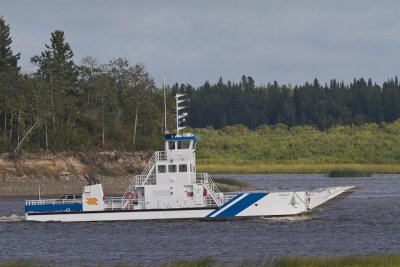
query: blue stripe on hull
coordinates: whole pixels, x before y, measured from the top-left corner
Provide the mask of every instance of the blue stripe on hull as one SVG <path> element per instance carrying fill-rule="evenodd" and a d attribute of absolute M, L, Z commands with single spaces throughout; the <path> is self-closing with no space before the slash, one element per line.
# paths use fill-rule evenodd
<path fill-rule="evenodd" d="M 231 217 L 235 216 L 245 209 L 247 208 L 259 200 L 267 195 L 269 193 L 250 193 L 250 194 L 239 201 L 219 214 L 215 216 L 216 218 Z"/>
<path fill-rule="evenodd" d="M 47 212 L 66 211 L 82 211 L 82 204 L 80 203 L 73 203 L 71 204 L 56 204 L 36 205 L 26 205 L 25 208 L 25 212 Z"/>
<path fill-rule="evenodd" d="M 232 202 L 236 200 L 238 198 L 244 194 L 239 194 L 237 195 L 233 198 L 221 206 L 217 209 L 212 212 L 205 217 L 209 217 L 211 216 L 228 205 Z"/>

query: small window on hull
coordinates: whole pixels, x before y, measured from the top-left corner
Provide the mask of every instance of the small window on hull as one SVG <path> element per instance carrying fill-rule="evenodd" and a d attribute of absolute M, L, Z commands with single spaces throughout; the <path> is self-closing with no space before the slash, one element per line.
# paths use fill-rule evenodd
<path fill-rule="evenodd" d="M 187 165 L 185 164 L 181 165 L 179 165 L 179 172 L 187 172 Z"/>
<path fill-rule="evenodd" d="M 177 172 L 177 166 L 175 165 L 168 165 L 168 172 Z"/>
<path fill-rule="evenodd" d="M 175 149 L 175 141 L 170 141 L 169 140 L 168 145 L 169 150 L 171 150 Z"/>
<path fill-rule="evenodd" d="M 166 165 L 159 165 L 158 168 L 158 173 L 166 173 Z"/>
<path fill-rule="evenodd" d="M 180 141 L 176 142 L 178 143 L 178 149 L 189 149 L 190 147 L 190 141 Z"/>

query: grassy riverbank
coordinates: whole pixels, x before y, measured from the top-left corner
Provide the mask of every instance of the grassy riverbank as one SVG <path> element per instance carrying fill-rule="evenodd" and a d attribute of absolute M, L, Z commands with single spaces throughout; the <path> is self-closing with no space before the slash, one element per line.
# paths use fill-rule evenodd
<path fill-rule="evenodd" d="M 372 173 L 388 174 L 393 173 L 400 173 L 400 164 L 371 164 L 331 163 L 312 164 L 308 163 L 295 163 L 279 164 L 257 163 L 228 164 L 211 164 L 199 163 L 198 168 L 198 172 L 205 172 L 217 174 L 273 174 L 277 173 L 288 174 L 327 174 L 332 171 L 339 170 L 368 174 L 367 177 Z"/>
<path fill-rule="evenodd" d="M 229 267 L 237 266 L 244 267 L 285 267 L 381 267 L 396 267 L 400 266 L 400 255 L 382 255 L 378 256 L 353 256 L 331 257 L 284 257 L 275 261 L 271 260 L 249 260 L 236 263 L 219 262 L 211 258 L 207 258 L 190 261 L 179 261 L 162 265 L 165 267 L 183 267 L 187 266 L 202 267 Z"/>
<path fill-rule="evenodd" d="M 197 267 L 233 267 L 237 266 L 244 267 L 250 267 L 254 266 L 261 267 L 377 267 L 381 266 L 390 267 L 396 267 L 400 266 L 400 255 L 380 255 L 378 256 L 353 256 L 331 257 L 286 257 L 276 260 L 247 260 L 235 263 L 218 261 L 213 258 L 209 257 L 193 260 L 187 260 L 158 264 L 150 265 L 151 266 L 176 267 L 184 267 L 188 266 Z M 59 264 L 42 262 L 31 260 L 33 261 L 17 261 L 6 263 L 0 263 L 0 267 L 35 267 L 44 266 L 48 267 L 57 266 Z M 134 267 L 139 266 L 148 266 L 148 265 L 132 264 L 117 264 L 113 266 L 121 267 L 130 266 Z M 96 266 L 104 266 L 100 264 Z"/>
<path fill-rule="evenodd" d="M 368 173 L 400 173 L 400 120 L 393 123 L 380 125 L 372 124 L 366 124 L 359 126 L 335 126 L 325 131 L 321 131 L 310 126 L 301 126 L 288 128 L 284 125 L 270 126 L 264 125 L 253 131 L 241 125 L 231 126 L 218 130 L 208 128 L 202 129 L 194 129 L 193 131 L 202 138 L 197 151 L 199 171 L 206 171 L 212 173 L 327 173 L 333 170 L 350 170 Z"/>

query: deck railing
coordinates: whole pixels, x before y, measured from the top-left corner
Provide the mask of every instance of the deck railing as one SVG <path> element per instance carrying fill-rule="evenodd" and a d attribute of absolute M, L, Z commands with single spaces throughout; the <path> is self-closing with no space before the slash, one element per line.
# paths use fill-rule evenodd
<path fill-rule="evenodd" d="M 104 202 L 105 204 L 105 209 L 114 210 L 132 210 L 139 207 L 140 208 L 144 207 L 144 200 L 142 199 L 128 199 L 121 197 L 107 197 Z"/>
<path fill-rule="evenodd" d="M 155 184 L 155 170 L 156 162 L 159 161 L 163 161 L 167 160 L 167 155 L 165 151 L 156 151 L 152 156 L 149 161 L 145 168 L 142 172 L 141 175 L 136 175 L 132 180 L 130 184 L 125 192 L 123 196 L 123 198 L 125 197 L 126 193 L 131 192 L 134 190 L 135 186 L 142 186 L 146 184 Z"/>
<path fill-rule="evenodd" d="M 64 204 L 69 204 L 82 203 L 82 200 L 80 199 L 40 199 L 38 200 L 26 200 L 25 203 L 26 206 L 33 205 L 47 205 Z"/>
<path fill-rule="evenodd" d="M 196 176 L 196 183 L 201 183 L 205 186 L 212 198 L 218 206 L 221 206 L 224 202 L 224 197 L 223 195 L 215 184 L 212 180 L 207 173 L 197 173 Z"/>
<path fill-rule="evenodd" d="M 166 161 L 167 159 L 167 153 L 164 151 L 156 151 L 155 153 L 156 161 Z"/>

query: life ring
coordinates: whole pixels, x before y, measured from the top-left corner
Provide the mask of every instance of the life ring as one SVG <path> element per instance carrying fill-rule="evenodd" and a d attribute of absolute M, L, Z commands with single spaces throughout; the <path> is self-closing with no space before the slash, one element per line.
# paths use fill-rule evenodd
<path fill-rule="evenodd" d="M 193 196 L 193 192 L 187 192 L 187 194 L 190 198 L 191 197 Z"/>
<path fill-rule="evenodd" d="M 70 212 L 71 211 L 70 208 L 65 209 L 66 212 Z"/>
<path fill-rule="evenodd" d="M 208 194 L 208 192 L 206 188 L 204 188 L 203 191 L 203 196 L 207 196 Z"/>
<path fill-rule="evenodd" d="M 128 199 L 133 199 L 134 198 L 134 194 L 132 192 L 128 192 L 125 194 L 125 198 Z"/>

